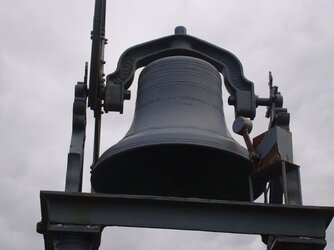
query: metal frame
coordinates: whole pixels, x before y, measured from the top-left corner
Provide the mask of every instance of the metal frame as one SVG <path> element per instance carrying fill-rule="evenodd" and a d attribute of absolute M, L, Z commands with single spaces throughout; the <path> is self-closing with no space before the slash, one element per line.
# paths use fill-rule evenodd
<path fill-rule="evenodd" d="M 135 46 L 124 52 L 119 61 L 116 71 L 108 75 L 105 85 L 103 66 L 104 62 L 105 28 L 106 0 L 95 0 L 94 22 L 93 26 L 89 89 L 87 89 L 87 77 L 88 65 L 86 64 L 84 81 L 77 84 L 75 88 L 75 98 L 73 106 L 73 114 L 71 146 L 68 158 L 65 192 L 40 191 L 42 219 L 37 225 L 37 231 L 44 235 L 45 250 L 97 250 L 100 244 L 102 229 L 107 226 L 117 226 L 190 230 L 261 235 L 269 250 L 323 250 L 326 245 L 325 232 L 334 215 L 334 207 L 302 206 L 299 167 L 292 162 L 292 141 L 289 129 L 289 113 L 283 107 L 283 98 L 278 91 L 277 87 L 272 85 L 272 74 L 269 75 L 270 98 L 260 98 L 255 95 L 253 83 L 244 77 L 241 63 L 232 53 L 195 37 L 187 35 L 185 27 L 176 27 L 174 35 L 165 37 Z M 175 55 L 182 55 L 196 57 L 207 61 L 217 68 L 224 76 L 225 85 L 230 95 L 229 104 L 234 105 L 236 117 L 243 116 L 254 119 L 257 106 L 267 106 L 267 117 L 270 118 L 269 130 L 258 137 L 252 146 L 249 136 L 244 136 L 248 141 L 251 158 L 256 170 L 250 178 L 250 188 L 256 177 L 270 183 L 270 198 L 269 203 L 227 201 L 187 198 L 81 193 L 84 150 L 86 131 L 86 102 L 88 97 L 88 105 L 94 112 L 95 122 L 93 166 L 99 157 L 102 106 L 105 112 L 116 111 L 123 113 L 123 101 L 130 98 L 129 89 L 136 69 L 160 58 Z M 283 206 L 282 195 L 285 199 Z"/>
<path fill-rule="evenodd" d="M 255 151 L 259 158 L 259 166 L 263 165 L 264 171 L 274 166 L 275 171 L 254 173 L 250 178 L 264 178 L 272 183 L 271 192 L 272 199 L 268 203 L 240 202 L 186 198 L 99 194 L 93 193 L 81 193 L 82 174 L 86 121 L 87 77 L 87 65 L 86 65 L 84 82 L 79 82 L 76 87 L 75 98 L 73 109 L 73 130 L 67 170 L 65 192 L 41 191 L 41 200 L 42 220 L 37 226 L 37 231 L 44 235 L 45 245 L 45 250 L 95 250 L 99 248 L 102 230 L 106 226 L 117 226 L 155 228 L 253 234 L 261 235 L 269 250 L 323 250 L 326 244 L 325 237 L 326 229 L 334 215 L 334 208 L 302 206 L 299 167 L 292 163 L 292 138 L 288 128 L 289 123 L 288 114 L 280 105 L 273 106 L 270 110 L 275 119 L 271 119 L 272 127 L 260 137 L 255 145 Z M 285 205 L 281 204 L 282 193 L 285 198 Z M 272 162 L 278 156 L 279 162 Z"/>
<path fill-rule="evenodd" d="M 59 234 L 71 236 L 73 232 L 84 235 L 83 239 L 87 240 L 87 234 L 94 235 L 91 239 L 99 244 L 99 236 L 105 226 L 116 226 L 171 229 L 204 231 L 248 234 L 287 236 L 289 240 L 298 238 L 313 239 L 312 242 L 318 240 L 322 243 L 324 242 L 326 229 L 331 221 L 334 214 L 334 208 L 326 207 L 277 205 L 258 203 L 208 200 L 189 198 L 162 197 L 146 196 L 122 195 L 93 194 L 89 193 L 74 193 L 47 191 L 42 191 L 40 195 L 41 199 L 42 219 L 38 226 L 38 231 L 46 236 L 55 231 Z M 55 246 L 55 242 L 59 245 L 59 237 L 45 237 L 47 250 L 64 249 Z M 75 249 L 87 249 L 78 247 Z"/>

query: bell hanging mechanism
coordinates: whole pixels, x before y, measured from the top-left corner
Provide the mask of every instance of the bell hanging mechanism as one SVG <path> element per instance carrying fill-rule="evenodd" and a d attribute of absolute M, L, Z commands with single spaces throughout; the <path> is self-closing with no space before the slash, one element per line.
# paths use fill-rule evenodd
<path fill-rule="evenodd" d="M 195 37 L 187 35 L 184 27 L 178 26 L 175 30 L 175 34 L 131 47 L 123 53 L 119 60 L 117 69 L 104 80 L 103 67 L 103 46 L 107 43 L 102 31 L 96 40 L 92 34 L 93 48 L 97 48 L 98 53 L 92 53 L 92 61 L 88 94 L 88 105 L 94 112 L 96 121 L 95 126 L 94 153 L 93 164 L 91 168 L 91 183 L 93 191 L 101 193 L 164 196 L 245 201 L 254 200 L 265 191 L 265 181 L 261 180 L 250 183 L 250 177 L 254 169 L 254 157 L 250 156 L 248 144 L 246 149 L 234 140 L 227 128 L 223 109 L 221 73 L 223 76 L 224 84 L 229 94 L 228 103 L 234 106 L 236 118 L 243 117 L 254 119 L 257 105 L 268 105 L 272 102 L 265 98 L 258 98 L 254 93 L 254 84 L 244 77 L 241 63 L 232 53 Z M 132 124 L 124 138 L 101 155 L 99 153 L 101 118 L 102 111 L 123 113 L 124 100 L 130 99 L 130 88 L 136 69 L 144 67 L 139 77 L 135 112 Z"/>

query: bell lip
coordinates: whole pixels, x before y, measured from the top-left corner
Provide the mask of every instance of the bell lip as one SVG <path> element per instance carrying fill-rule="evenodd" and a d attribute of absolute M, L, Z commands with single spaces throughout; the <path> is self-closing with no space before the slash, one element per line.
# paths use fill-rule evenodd
<path fill-rule="evenodd" d="M 120 153 L 134 149 L 145 147 L 161 145 L 190 145 L 202 147 L 207 147 L 212 148 L 218 150 L 226 151 L 232 154 L 240 156 L 250 161 L 249 156 L 247 149 L 242 146 L 231 137 L 226 137 L 221 135 L 215 136 L 209 134 L 187 133 L 182 132 L 184 131 L 179 131 L 175 133 L 166 133 L 158 131 L 149 135 L 144 132 L 139 132 L 135 134 L 126 136 L 121 140 L 117 143 L 104 152 L 97 161 L 96 166 L 101 161 Z M 223 145 L 222 140 L 224 143 Z"/>
<path fill-rule="evenodd" d="M 211 148 L 215 151 L 219 152 L 220 151 L 225 155 L 229 154 L 239 157 L 239 163 L 244 162 L 245 163 L 241 169 L 244 169 L 245 172 L 249 172 L 249 176 L 251 173 L 251 169 L 252 167 L 251 162 L 248 157 L 245 157 L 245 155 L 239 154 L 225 150 L 221 148 L 213 147 L 207 145 L 197 144 L 193 144 L 192 141 L 180 143 L 176 143 L 175 141 L 168 143 L 164 142 L 163 144 L 159 143 L 152 144 L 142 144 L 141 146 L 135 145 L 137 146 L 130 147 L 122 151 L 115 152 L 112 154 L 107 154 L 115 147 L 112 147 L 103 154 L 99 159 L 94 167 L 91 172 L 91 178 L 90 178 L 92 186 L 95 192 L 102 193 L 124 194 L 128 194 L 139 195 L 132 192 L 119 192 L 115 191 L 111 192 L 110 191 L 102 190 L 101 186 L 95 190 L 96 185 L 95 184 L 100 182 L 100 178 L 102 173 L 100 171 L 106 168 L 106 165 L 101 165 L 102 162 L 117 156 L 120 157 L 136 150 L 144 150 L 147 148 L 158 146 L 174 146 L 172 145 L 181 146 L 189 146 L 200 148 L 202 147 Z M 193 196 L 180 196 L 186 198 L 195 198 L 215 200 L 225 200 L 246 201 L 250 201 L 250 196 L 239 196 L 232 199 L 231 198 L 213 197 L 201 197 Z M 254 198 L 256 199 L 263 193 L 264 189 L 264 183 L 255 183 L 254 190 Z M 158 196 L 155 194 L 144 193 L 146 194 L 138 194 L 141 195 Z M 173 197 L 173 195 L 157 195 L 160 196 L 168 196 Z"/>

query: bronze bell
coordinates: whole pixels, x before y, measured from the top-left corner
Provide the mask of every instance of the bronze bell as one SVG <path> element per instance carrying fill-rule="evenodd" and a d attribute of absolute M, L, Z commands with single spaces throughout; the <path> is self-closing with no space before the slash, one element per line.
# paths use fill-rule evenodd
<path fill-rule="evenodd" d="M 249 200 L 249 186 L 248 177 L 251 171 L 251 163 L 248 157 L 248 152 L 232 138 L 226 126 L 223 109 L 222 96 L 222 83 L 220 75 L 216 68 L 207 62 L 196 58 L 184 56 L 171 56 L 153 62 L 145 67 L 139 77 L 136 107 L 133 122 L 127 134 L 122 140 L 102 154 L 92 171 L 91 180 L 94 191 L 105 193 L 189 197 L 211 199 L 238 200 Z M 263 192 L 260 185 L 255 191 L 255 198 Z"/>

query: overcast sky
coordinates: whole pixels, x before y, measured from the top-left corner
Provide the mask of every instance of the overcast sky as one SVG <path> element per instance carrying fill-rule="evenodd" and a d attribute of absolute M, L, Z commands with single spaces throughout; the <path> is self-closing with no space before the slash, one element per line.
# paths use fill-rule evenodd
<path fill-rule="evenodd" d="M 268 70 L 273 71 L 274 81 L 284 96 L 285 105 L 291 114 L 291 129 L 293 134 L 295 163 L 301 166 L 301 173 L 304 204 L 334 206 L 333 122 L 334 88 L 333 60 L 334 54 L 334 0 L 304 0 L 257 1 L 219 0 L 180 0 L 158 1 L 113 0 L 108 2 L 107 10 L 106 33 L 109 43 L 106 48 L 106 73 L 113 73 L 120 54 L 130 46 L 153 39 L 172 34 L 175 26 L 184 25 L 190 34 L 229 50 L 239 58 L 243 65 L 246 78 L 254 82 L 256 94 L 262 97 L 268 97 Z M 2 0 L 0 4 L 0 117 L 1 121 L 0 148 L 2 159 L 0 188 L 2 192 L 0 202 L 0 235 L 1 249 L 11 250 L 28 249 L 43 250 L 43 237 L 35 232 L 35 224 L 40 220 L 39 190 L 63 190 L 71 130 L 72 108 L 74 85 L 83 79 L 84 62 L 90 59 L 91 34 L 94 0 Z M 236 249 L 265 250 L 259 236 L 247 236 L 210 233 L 118 228 L 107 228 L 103 235 L 101 249 L 125 250 L 182 249 L 200 250 Z M 134 107 L 132 102 L 126 102 L 124 114 L 108 114 L 103 117 L 102 134 L 102 151 L 114 144 L 123 137 L 130 125 Z M 89 192 L 89 167 L 91 163 L 93 120 L 89 110 L 88 117 L 84 189 Z M 255 136 L 266 130 L 268 122 L 264 117 L 265 109 L 258 109 L 251 137 Z M 328 249 L 334 249 L 334 225 L 327 230 Z M 225 108 L 229 130 L 232 125 L 232 108 L 227 106 L 225 97 Z"/>

